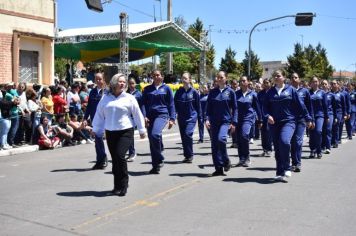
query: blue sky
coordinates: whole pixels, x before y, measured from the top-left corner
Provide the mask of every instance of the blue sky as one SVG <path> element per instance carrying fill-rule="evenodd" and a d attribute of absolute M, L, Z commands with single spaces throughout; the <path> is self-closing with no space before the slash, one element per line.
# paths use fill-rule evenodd
<path fill-rule="evenodd" d="M 317 16 L 310 27 L 295 27 L 293 18 L 288 18 L 264 24 L 259 27 L 260 32 L 255 31 L 252 36 L 252 50 L 257 54 L 261 61 L 281 60 L 286 61 L 288 55 L 293 53 L 295 43 L 311 44 L 315 46 L 320 42 L 327 51 L 329 60 L 336 70 L 343 70 L 356 71 L 356 53 L 356 1 L 348 0 L 272 0 L 268 1 L 260 0 L 251 0 L 247 1 L 237 0 L 221 0 L 217 1 L 207 0 L 173 0 L 173 17 L 183 16 L 188 24 L 192 24 L 198 16 L 203 22 L 206 29 L 210 27 L 212 31 L 210 37 L 216 51 L 215 65 L 218 66 L 225 53 L 225 49 L 230 45 L 237 53 L 236 59 L 240 61 L 244 58 L 244 53 L 248 48 L 248 33 L 241 33 L 241 31 L 248 31 L 258 22 L 281 16 L 293 14 L 300 12 L 314 12 Z M 104 13 L 99 13 L 88 10 L 84 0 L 58 0 L 58 27 L 64 29 L 118 24 L 120 11 L 128 13 L 130 23 L 153 22 L 154 6 L 157 20 L 160 21 L 160 1 L 154 0 L 114 0 L 110 3 L 104 5 Z M 162 18 L 167 20 L 167 0 L 161 0 Z"/>

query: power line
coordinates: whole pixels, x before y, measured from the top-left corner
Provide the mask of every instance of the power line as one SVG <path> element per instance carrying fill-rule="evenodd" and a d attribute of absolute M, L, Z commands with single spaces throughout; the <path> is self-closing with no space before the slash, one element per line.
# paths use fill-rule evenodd
<path fill-rule="evenodd" d="M 350 17 L 340 16 L 336 16 L 328 15 L 318 14 L 318 16 L 321 16 L 331 18 L 335 18 L 347 20 L 356 20 L 356 18 L 354 17 Z"/>
<path fill-rule="evenodd" d="M 230 29 L 211 29 L 208 31 L 218 33 L 236 34 L 249 34 L 250 32 L 250 30 L 246 30 Z M 264 32 L 272 30 L 281 28 L 286 27 L 293 24 L 294 23 L 288 23 L 290 24 L 285 24 L 268 27 L 263 28 L 259 28 L 255 29 L 255 32 Z"/>
<path fill-rule="evenodd" d="M 149 17 L 154 19 L 154 16 L 148 13 L 144 12 L 140 10 L 129 6 L 119 2 L 118 0 L 114 0 L 112 1 L 118 4 L 134 11 L 141 14 Z"/>

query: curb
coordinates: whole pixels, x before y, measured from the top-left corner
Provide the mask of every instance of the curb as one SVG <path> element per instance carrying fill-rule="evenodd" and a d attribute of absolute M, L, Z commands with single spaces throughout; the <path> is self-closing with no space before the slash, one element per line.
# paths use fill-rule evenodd
<path fill-rule="evenodd" d="M 28 146 L 20 147 L 7 150 L 1 150 L 0 152 L 0 156 L 8 156 L 20 154 L 25 153 L 38 151 L 39 150 L 39 146 L 37 145 L 30 145 Z"/>

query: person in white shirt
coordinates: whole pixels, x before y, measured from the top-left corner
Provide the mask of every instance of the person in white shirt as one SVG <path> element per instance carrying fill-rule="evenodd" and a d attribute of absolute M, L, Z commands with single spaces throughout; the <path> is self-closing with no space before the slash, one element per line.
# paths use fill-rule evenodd
<path fill-rule="evenodd" d="M 127 83 L 127 78 L 122 74 L 115 74 L 110 81 L 110 89 L 109 93 L 103 96 L 98 105 L 96 113 L 93 122 L 93 131 L 96 136 L 102 137 L 105 131 L 107 143 L 112 159 L 112 170 L 114 178 L 114 188 L 112 191 L 113 195 L 125 196 L 127 191 L 129 179 L 125 155 L 134 140 L 134 127 L 137 126 L 141 139 L 145 138 L 146 134 L 145 121 L 135 97 L 130 94 L 125 92 Z"/>

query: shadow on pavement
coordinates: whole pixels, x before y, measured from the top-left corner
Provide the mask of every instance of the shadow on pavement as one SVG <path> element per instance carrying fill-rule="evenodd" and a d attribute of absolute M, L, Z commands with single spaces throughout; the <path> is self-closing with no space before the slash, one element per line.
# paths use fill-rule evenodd
<path fill-rule="evenodd" d="M 199 173 L 172 173 L 174 174 L 170 174 L 170 176 L 188 177 L 194 177 L 205 178 L 209 177 L 209 174 Z"/>
<path fill-rule="evenodd" d="M 184 148 L 180 147 L 166 147 L 163 149 L 168 150 L 181 150 Z"/>
<path fill-rule="evenodd" d="M 128 171 L 129 176 L 139 176 L 150 175 L 149 172 L 150 171 Z"/>
<path fill-rule="evenodd" d="M 225 182 L 229 182 L 246 183 L 250 183 L 267 184 L 273 184 L 277 182 L 272 178 L 260 178 L 250 177 L 248 178 L 226 178 L 222 180 Z"/>
<path fill-rule="evenodd" d="M 73 168 L 71 169 L 58 169 L 50 171 L 51 172 L 83 172 L 90 171 L 93 169 L 89 168 L 80 168 L 82 169 L 78 168 Z"/>
<path fill-rule="evenodd" d="M 275 171 L 276 169 L 272 167 L 254 167 L 252 168 L 247 168 L 247 170 L 253 170 L 266 172 L 267 171 Z"/>
<path fill-rule="evenodd" d="M 214 165 L 212 164 L 202 164 L 197 166 L 201 169 L 204 169 L 206 167 L 214 167 Z"/>
<path fill-rule="evenodd" d="M 140 156 L 151 156 L 151 153 L 138 153 L 135 155 Z"/>
<path fill-rule="evenodd" d="M 111 193 L 111 191 L 75 191 L 71 192 L 61 192 L 57 193 L 57 195 L 67 197 L 102 197 L 114 196 Z"/>

